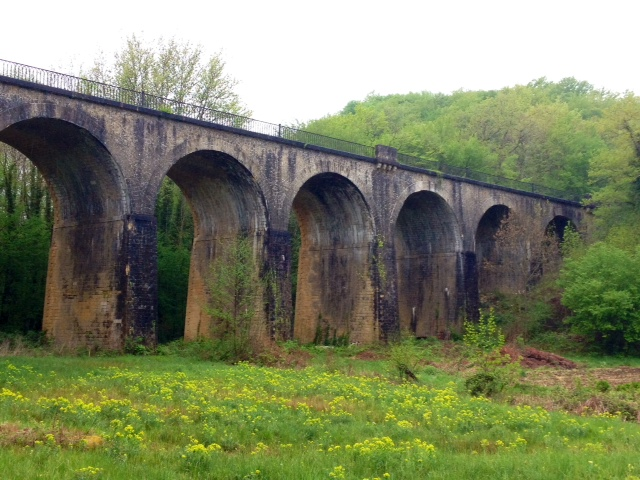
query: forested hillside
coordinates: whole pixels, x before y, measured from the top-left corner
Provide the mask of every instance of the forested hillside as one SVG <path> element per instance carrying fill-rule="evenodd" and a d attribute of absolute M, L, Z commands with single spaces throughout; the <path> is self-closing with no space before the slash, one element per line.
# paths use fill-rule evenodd
<path fill-rule="evenodd" d="M 534 182 L 561 190 L 590 191 L 588 175 L 589 165 L 606 147 L 605 140 L 599 131 L 599 126 L 608 111 L 620 101 L 617 95 L 596 89 L 587 83 L 568 78 L 556 83 L 547 81 L 543 78 L 524 86 L 518 86 L 497 91 L 458 91 L 449 95 L 428 92 L 383 96 L 371 94 L 363 101 L 351 101 L 339 114 L 312 121 L 301 127 L 310 131 L 369 145 L 381 144 L 393 146 L 403 153 L 460 167 L 469 168 L 526 182 Z"/>

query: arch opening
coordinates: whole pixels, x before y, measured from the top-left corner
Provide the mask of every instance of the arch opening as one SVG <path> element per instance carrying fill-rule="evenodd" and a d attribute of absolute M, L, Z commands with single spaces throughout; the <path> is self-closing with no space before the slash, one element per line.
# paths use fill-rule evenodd
<path fill-rule="evenodd" d="M 41 328 L 58 343 L 73 347 L 84 347 L 121 348 L 123 334 L 122 240 L 128 205 L 126 186 L 118 166 L 104 145 L 88 131 L 64 120 L 44 118 L 33 118 L 11 124 L 0 132 L 0 141 L 18 151 L 32 162 L 45 181 L 53 204 L 53 213 Z M 35 175 L 29 181 L 39 182 Z"/>
<path fill-rule="evenodd" d="M 297 282 L 295 297 L 294 337 L 302 342 L 331 343 L 357 342 L 370 343 L 379 337 L 374 312 L 374 290 L 371 280 L 371 250 L 374 237 L 373 221 L 367 204 L 362 194 L 352 182 L 338 174 L 326 173 L 317 175 L 305 182 L 294 199 L 292 207 L 300 230 L 300 246 L 298 255 Z"/>
<path fill-rule="evenodd" d="M 260 276 L 263 262 L 263 252 L 268 225 L 266 209 L 263 196 L 250 171 L 230 155 L 216 151 L 198 151 L 181 158 L 168 170 L 167 175 L 183 193 L 193 216 L 193 238 L 189 271 L 184 328 L 184 340 L 194 340 L 200 337 L 212 337 L 219 334 L 219 321 L 214 319 L 211 314 L 212 290 L 221 284 L 221 280 L 212 274 L 212 266 L 220 264 L 227 256 L 229 251 L 240 241 L 249 241 L 252 253 L 255 279 Z M 251 294 L 255 300 L 256 315 L 248 323 L 252 339 L 258 341 L 267 333 L 262 297 L 264 285 L 257 281 Z"/>
<path fill-rule="evenodd" d="M 562 261 L 562 244 L 565 238 L 565 233 L 569 231 L 576 231 L 576 225 L 567 217 L 559 215 L 553 218 L 545 227 L 543 238 L 538 239 L 538 244 L 532 259 L 532 284 L 538 283 L 543 276 L 558 272 Z"/>
<path fill-rule="evenodd" d="M 512 277 L 516 272 L 510 264 L 509 251 L 515 245 L 512 238 L 500 233 L 510 217 L 511 211 L 506 205 L 494 205 L 485 212 L 478 224 L 475 237 L 476 257 L 478 268 L 478 289 L 481 297 L 496 291 L 501 291 L 512 286 L 514 281 Z M 514 235 L 515 231 L 509 234 Z"/>
<path fill-rule="evenodd" d="M 439 336 L 448 336 L 452 330 L 459 329 L 458 311 L 462 306 L 463 263 L 461 252 L 461 237 L 458 224 L 453 211 L 443 198 L 433 192 L 421 191 L 412 194 L 406 199 L 398 216 L 395 227 L 395 243 L 398 289 L 398 309 L 401 329 L 412 332 L 416 337 Z"/>
<path fill-rule="evenodd" d="M 573 221 L 567 217 L 560 215 L 556 215 L 547 225 L 545 231 L 548 236 L 553 236 L 560 243 L 564 242 L 565 236 L 566 231 L 577 231 L 577 227 Z"/>

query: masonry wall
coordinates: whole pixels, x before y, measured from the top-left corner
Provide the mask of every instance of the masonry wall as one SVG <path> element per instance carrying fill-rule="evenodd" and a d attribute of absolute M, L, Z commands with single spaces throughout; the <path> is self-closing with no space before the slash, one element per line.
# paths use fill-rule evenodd
<path fill-rule="evenodd" d="M 418 335 L 438 335 L 458 328 L 463 314 L 473 314 L 478 302 L 478 268 L 476 256 L 476 234 L 481 217 L 493 206 L 503 205 L 527 219 L 533 230 L 543 230 L 555 216 L 564 216 L 579 226 L 584 214 L 579 206 L 396 165 L 392 149 L 380 150 L 377 159 L 369 159 L 178 117 L 0 78 L 0 139 L 29 153 L 26 145 L 48 139 L 61 161 L 49 162 L 47 141 L 34 161 L 54 190 L 57 210 L 78 224 L 67 231 L 62 218 L 54 233 L 47 289 L 45 324 L 57 342 L 83 343 L 88 338 L 108 348 L 119 348 L 131 335 L 153 345 L 157 318 L 157 275 L 154 212 L 156 198 L 164 175 L 185 178 L 180 184 L 203 228 L 196 245 L 191 275 L 201 279 L 191 283 L 189 295 L 199 302 L 207 301 L 202 277 L 211 258 L 209 241 L 222 236 L 216 232 L 263 232 L 255 248 L 262 272 L 277 272 L 277 282 L 264 290 L 263 319 L 270 334 L 292 332 L 305 341 L 313 340 L 321 317 L 338 333 L 364 343 L 391 337 L 408 325 Z M 328 191 L 332 206 L 306 225 L 306 252 L 300 263 L 304 275 L 294 323 L 288 286 L 291 272 L 289 218 L 294 210 L 304 217 L 307 200 L 293 207 L 301 191 L 318 200 Z M 427 192 L 431 200 L 420 207 L 424 221 L 412 230 L 413 238 L 432 238 L 408 249 L 398 222 L 410 196 Z M 219 205 L 207 192 L 219 185 L 229 185 L 226 207 Z M 55 174 L 69 154 L 74 158 L 61 181 Z M 209 174 L 215 181 L 208 184 L 188 180 L 190 175 L 195 179 Z M 84 197 L 92 207 L 73 214 Z M 187 327 L 189 339 L 198 336 L 203 329 Z M 192 306 L 188 317 L 202 316 L 202 310 Z M 85 260 L 96 267 L 74 268 Z M 292 328 L 282 328 L 283 316 Z M 439 214 L 430 216 L 436 204 Z M 79 253 L 89 247 L 91 255 Z"/>

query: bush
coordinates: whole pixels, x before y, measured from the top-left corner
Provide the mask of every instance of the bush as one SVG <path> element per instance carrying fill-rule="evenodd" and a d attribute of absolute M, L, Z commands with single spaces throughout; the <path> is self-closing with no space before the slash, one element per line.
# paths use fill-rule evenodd
<path fill-rule="evenodd" d="M 640 250 L 632 253 L 604 243 L 593 244 L 584 254 L 567 258 L 558 283 L 564 288 L 562 303 L 572 311 L 573 315 L 568 320 L 575 332 L 585 336 L 588 341 L 593 343 L 609 353 L 626 351 L 640 343 L 640 263 Z"/>
<path fill-rule="evenodd" d="M 481 396 L 490 397 L 503 390 L 504 384 L 499 377 L 499 376 L 494 373 L 486 372 L 479 372 L 468 378 L 465 382 L 465 386 L 469 393 L 474 396 Z"/>
<path fill-rule="evenodd" d="M 392 344 L 389 351 L 390 366 L 393 373 L 399 377 L 401 381 L 417 381 L 416 373 L 423 354 L 421 350 L 418 346 L 415 339 L 411 338 L 407 338 Z"/>
<path fill-rule="evenodd" d="M 505 337 L 501 330 L 497 325 L 493 309 L 490 309 L 488 313 L 480 311 L 480 317 L 478 322 L 474 322 L 464 321 L 464 327 L 465 331 L 463 338 L 465 345 L 482 351 L 486 353 L 497 350 L 503 347 L 505 343 Z"/>

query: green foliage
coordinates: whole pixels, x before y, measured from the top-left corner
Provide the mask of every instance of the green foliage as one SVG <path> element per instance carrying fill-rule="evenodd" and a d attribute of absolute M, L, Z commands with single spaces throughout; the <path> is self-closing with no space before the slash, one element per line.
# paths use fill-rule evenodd
<path fill-rule="evenodd" d="M 640 268 L 640 249 L 632 253 L 605 243 L 593 244 L 583 255 L 567 258 L 559 281 L 564 290 L 562 301 L 565 306 L 572 310 L 573 314 L 569 321 L 575 332 L 585 336 L 588 341 L 609 352 L 632 351 L 640 344 Z"/>
<path fill-rule="evenodd" d="M 191 250 L 193 241 L 194 230 L 193 217 L 186 201 L 178 186 L 166 176 L 161 185 L 157 200 L 155 213 L 157 218 L 158 234 L 158 342 L 163 343 L 181 338 L 184 333 Z"/>
<path fill-rule="evenodd" d="M 495 317 L 494 310 L 490 308 L 489 313 L 480 311 L 480 317 L 477 322 L 465 321 L 464 326 L 465 332 L 463 336 L 463 341 L 467 346 L 478 350 L 484 353 L 488 353 L 496 351 L 503 347 L 505 343 L 505 337 L 501 330 L 497 325 Z"/>
<path fill-rule="evenodd" d="M 569 190 L 585 193 L 589 192 L 588 173 L 590 161 L 604 152 L 605 142 L 599 132 L 598 125 L 605 112 L 615 107 L 618 101 L 613 93 L 597 90 L 587 83 L 569 77 L 556 83 L 541 78 L 525 86 L 506 88 L 499 91 L 457 92 L 447 95 L 426 92 L 383 96 L 371 94 L 362 101 L 352 101 L 338 114 L 310 122 L 303 128 L 317 133 L 368 145 L 384 144 L 396 147 L 400 152 L 457 167 L 468 168 L 523 181 L 530 181 L 562 190 Z M 435 164 L 424 164 L 431 169 Z"/>
<path fill-rule="evenodd" d="M 36 169 L 26 157 L 4 144 L 0 144 L 0 330 L 6 332 L 24 332 L 41 329 L 51 230 L 52 210 L 50 197 Z"/>
<path fill-rule="evenodd" d="M 599 134 L 607 146 L 594 157 L 589 174 L 591 181 L 595 187 L 593 196 L 589 203 L 598 207 L 595 212 L 598 228 L 596 232 L 597 239 L 604 240 L 621 248 L 632 248 L 639 243 L 638 228 L 640 221 L 640 160 L 640 98 L 628 93 L 607 109 L 598 125 Z"/>
<path fill-rule="evenodd" d="M 465 332 L 463 336 L 463 341 L 466 347 L 470 349 L 471 359 L 479 370 L 466 379 L 465 386 L 471 395 L 490 397 L 502 392 L 505 387 L 515 384 L 522 371 L 517 361 L 513 360 L 509 354 L 500 352 L 505 343 L 505 335 L 497 324 L 493 308 L 488 313 L 481 311 L 479 320 L 475 322 L 464 321 Z"/>
<path fill-rule="evenodd" d="M 253 248 L 252 239 L 245 236 L 240 236 L 236 240 L 223 245 L 218 245 L 218 251 L 211 265 L 207 285 L 209 293 L 209 304 L 206 309 L 213 322 L 212 336 L 219 340 L 219 354 L 221 359 L 232 361 L 247 360 L 252 354 L 251 327 L 257 310 L 261 284 L 258 274 Z"/>
<path fill-rule="evenodd" d="M 420 363 L 424 358 L 424 350 L 418 345 L 417 340 L 406 334 L 405 338 L 391 344 L 389 348 L 389 361 L 391 369 L 394 375 L 402 381 L 417 381 L 417 376 Z"/>
<path fill-rule="evenodd" d="M 135 91 L 141 91 L 180 102 L 188 103 L 207 108 L 250 117 L 251 112 L 246 109 L 235 91 L 238 82 L 225 72 L 225 63 L 220 53 L 213 54 L 207 58 L 202 46 L 171 38 L 162 38 L 146 41 L 133 34 L 126 38 L 121 48 L 115 55 L 113 61 L 108 61 L 101 57 L 97 59 L 89 70 L 80 74 L 88 79 L 118 86 Z M 181 114 L 179 109 L 169 113 Z M 167 111 L 166 105 L 160 110 Z"/>
<path fill-rule="evenodd" d="M 473 396 L 480 396 L 491 397 L 503 390 L 504 386 L 497 375 L 495 373 L 485 372 L 478 372 L 465 380 L 465 386 L 468 392 Z"/>
<path fill-rule="evenodd" d="M 4 331 L 24 332 L 41 329 L 50 240 L 51 232 L 44 219 L 39 217 L 25 218 L 20 213 L 8 214 L 0 212 L 0 329 Z"/>
<path fill-rule="evenodd" d="M 190 249 L 179 245 L 166 244 L 161 237 L 158 243 L 158 342 L 163 343 L 181 338 L 184 334 L 186 307 L 190 262 Z"/>
<path fill-rule="evenodd" d="M 124 351 L 125 353 L 138 356 L 147 355 L 151 353 L 147 346 L 145 345 L 145 341 L 144 337 L 138 337 L 128 336 L 125 338 Z"/>
<path fill-rule="evenodd" d="M 291 280 L 292 302 L 292 306 L 295 312 L 296 299 L 297 293 L 298 277 L 299 257 L 302 239 L 302 236 L 299 223 L 296 214 L 292 213 L 289 218 L 288 231 L 291 236 Z"/>

